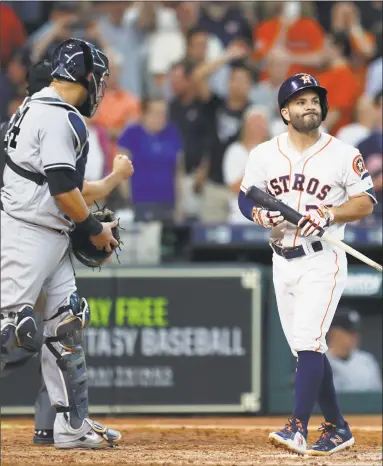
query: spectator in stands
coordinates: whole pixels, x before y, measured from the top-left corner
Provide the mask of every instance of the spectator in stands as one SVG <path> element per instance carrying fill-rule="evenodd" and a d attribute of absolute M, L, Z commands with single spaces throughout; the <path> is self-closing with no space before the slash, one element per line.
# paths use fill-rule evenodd
<path fill-rule="evenodd" d="M 52 7 L 51 2 L 44 2 L 37 0 L 30 0 L 26 2 L 11 1 L 12 9 L 13 9 L 26 30 L 27 35 L 31 34 L 42 24 L 48 20 L 49 15 L 49 11 Z"/>
<path fill-rule="evenodd" d="M 332 7 L 331 18 L 331 33 L 343 33 L 347 35 L 350 41 L 353 52 L 366 60 L 372 59 L 375 53 L 375 38 L 373 34 L 365 30 L 361 22 L 360 11 L 355 2 L 334 2 Z"/>
<path fill-rule="evenodd" d="M 151 36 L 148 54 L 148 71 L 152 75 L 158 87 L 161 88 L 168 72 L 173 64 L 180 61 L 187 56 L 198 62 L 216 59 L 222 52 L 223 48 L 218 38 L 203 29 L 197 27 L 199 16 L 200 6 L 198 2 L 183 1 L 181 2 L 173 2 L 174 6 L 174 26 L 163 30 L 157 30 Z"/>
<path fill-rule="evenodd" d="M 357 102 L 354 111 L 354 122 L 340 128 L 336 135 L 336 137 L 342 141 L 355 147 L 363 140 L 369 136 L 375 125 L 376 119 L 372 100 L 366 95 L 362 95 Z"/>
<path fill-rule="evenodd" d="M 182 204 L 183 158 L 183 147 L 180 134 L 176 126 L 168 121 L 167 112 L 167 104 L 165 100 L 158 98 L 151 98 L 142 102 L 142 117 L 141 122 L 129 125 L 123 132 L 118 140 L 119 152 L 127 154 L 135 167 L 135 173 L 131 180 L 130 186 L 124 185 L 124 195 L 127 200 L 130 192 L 130 196 L 134 206 L 136 221 L 148 221 L 155 220 L 167 222 L 178 222 L 183 219 Z"/>
<path fill-rule="evenodd" d="M 228 202 L 230 194 L 223 182 L 222 167 L 223 156 L 226 149 L 230 144 L 238 139 L 244 113 L 250 105 L 250 92 L 252 85 L 252 72 L 245 66 L 237 62 L 232 68 L 229 82 L 227 99 L 223 99 L 213 92 L 209 85 L 208 79 L 211 73 L 223 64 L 235 61 L 244 57 L 243 49 L 236 47 L 231 47 L 225 53 L 223 57 L 219 60 L 197 66 L 193 73 L 193 79 L 198 97 L 205 103 L 205 115 L 211 124 L 209 130 L 209 164 L 208 179 L 204 187 L 203 204 L 201 211 L 201 220 L 207 223 L 226 221 L 228 213 Z"/>
<path fill-rule="evenodd" d="M 8 66 L 5 72 L 0 73 L 0 122 L 7 121 L 8 119 L 8 108 L 11 101 L 20 97 L 25 97 L 26 95 L 25 89 L 26 83 L 26 77 L 29 66 L 29 59 L 25 51 L 15 51 L 8 64 Z"/>
<path fill-rule="evenodd" d="M 175 7 L 176 14 L 179 28 L 186 39 L 189 32 L 193 29 L 197 28 L 200 15 L 200 5 L 198 2 L 188 1 L 179 1 Z M 206 30 L 208 35 L 208 40 L 206 54 L 203 60 L 212 60 L 217 57 L 222 53 L 223 47 L 219 39 L 213 34 L 203 28 L 199 28 L 204 31 Z M 193 52 L 189 51 L 189 56 Z"/>
<path fill-rule="evenodd" d="M 256 70 L 251 57 L 252 49 L 252 42 L 244 37 L 237 37 L 232 40 L 228 46 L 227 50 L 237 49 L 242 51 L 241 54 L 242 56 L 231 61 L 230 64 L 225 63 L 212 74 L 209 80 L 209 85 L 214 92 L 222 98 L 227 98 L 231 73 L 231 67 L 237 65 L 245 65 L 252 74 L 254 82 L 256 79 Z M 253 84 L 251 91 L 250 90 L 252 96 L 254 89 L 254 85 Z M 251 96 L 249 100 L 252 100 Z M 219 62 L 220 57 L 218 57 Z"/>
<path fill-rule="evenodd" d="M 376 49 L 376 39 L 373 33 L 365 29 L 362 24 L 360 11 L 355 2 L 335 2 L 332 8 L 331 25 L 331 29 L 332 33 L 337 34 L 344 33 L 350 42 L 351 50 L 349 61 L 351 67 L 354 75 L 357 79 L 359 84 L 359 94 L 363 92 L 365 85 L 367 66 L 368 61 L 372 59 L 375 55 Z M 379 16 L 381 21 L 381 13 Z"/>
<path fill-rule="evenodd" d="M 209 35 L 207 31 L 198 27 L 192 27 L 186 34 L 186 46 L 182 57 L 196 64 L 200 64 L 208 62 L 215 64 L 209 75 L 209 84 L 213 91 L 221 97 L 225 98 L 227 95 L 228 84 L 230 76 L 230 67 L 226 65 L 226 60 L 222 60 L 222 56 L 223 50 L 221 46 L 216 47 L 216 38 Z M 244 38 L 239 37 L 232 40 L 228 49 L 242 48 L 241 57 L 250 56 L 251 50 L 251 42 Z M 169 83 L 165 81 L 165 94 L 171 97 L 171 89 L 169 89 Z M 172 43 L 171 48 L 173 54 L 174 52 L 173 37 L 169 36 L 168 38 Z M 162 76 L 157 82 L 161 88 L 162 85 Z M 165 55 L 169 55 L 169 52 L 165 52 Z M 181 61 L 178 59 L 172 63 Z M 249 68 L 252 64 L 248 62 Z M 177 52 L 177 56 L 181 55 Z"/>
<path fill-rule="evenodd" d="M 347 36 L 342 33 L 338 33 L 329 36 L 327 47 L 328 66 L 327 70 L 317 76 L 321 85 L 327 89 L 330 110 L 324 124 L 328 132 L 335 135 L 339 129 L 352 121 L 353 110 L 359 94 L 359 86 L 357 78 L 354 75 L 349 62 L 351 54 L 351 46 Z"/>
<path fill-rule="evenodd" d="M 92 42 L 97 48 L 104 49 L 106 44 L 103 41 L 97 26 L 97 21 L 87 2 L 76 2 L 69 1 L 65 2 L 58 2 L 54 4 L 50 17 L 50 21 L 34 32 L 28 41 L 28 47 L 30 48 L 32 61 L 35 62 L 45 59 L 51 60 L 54 51 L 59 44 L 64 40 L 74 37 Z"/>
<path fill-rule="evenodd" d="M 107 88 L 103 99 L 96 113 L 92 119 L 92 122 L 96 123 L 105 129 L 111 144 L 111 148 L 108 152 L 108 157 L 106 161 L 106 166 L 107 172 L 111 170 L 114 156 L 117 152 L 116 143 L 122 131 L 128 123 L 136 121 L 139 119 L 141 111 L 139 98 L 127 91 L 121 88 L 120 81 L 120 77 L 123 64 L 123 60 L 121 56 L 117 54 L 111 54 L 109 63 L 110 75 L 108 79 Z"/>
<path fill-rule="evenodd" d="M 275 48 L 281 49 L 284 54 L 289 57 L 291 65 L 288 72 L 288 75 L 304 72 L 315 75 L 324 61 L 324 51 L 325 37 L 323 29 L 314 17 L 314 10 L 315 6 L 313 2 L 268 2 L 267 6 L 269 10 L 270 18 L 255 26 L 253 34 L 254 50 L 253 58 L 257 62 L 264 61 L 271 51 Z M 266 79 L 267 75 L 267 68 L 261 64 L 262 71 L 261 79 Z"/>
<path fill-rule="evenodd" d="M 288 56 L 279 49 L 273 49 L 267 57 L 266 62 L 269 76 L 268 79 L 261 81 L 255 85 L 251 95 L 251 99 L 254 104 L 262 106 L 268 111 L 268 120 L 280 120 L 280 112 L 278 104 L 278 99 L 277 97 L 280 86 L 287 76 L 289 65 Z"/>
<path fill-rule="evenodd" d="M 2 2 L 0 5 L 0 60 L 1 68 L 5 69 L 14 53 L 20 49 L 24 45 L 26 37 L 25 31 L 22 23 L 12 8 Z"/>
<path fill-rule="evenodd" d="M 204 104 L 201 100 L 197 98 L 194 86 L 191 77 L 194 67 L 194 63 L 189 60 L 185 60 L 174 65 L 170 73 L 170 81 L 173 98 L 170 103 L 169 108 L 170 119 L 180 130 L 184 145 L 185 171 L 184 190 L 184 194 L 183 198 L 185 203 L 184 209 L 186 218 L 191 219 L 195 219 L 199 217 L 201 202 L 201 195 L 206 175 L 207 147 L 207 129 L 208 123 L 205 113 Z"/>
<path fill-rule="evenodd" d="M 45 58 L 50 59 L 53 52 L 57 45 L 64 40 L 74 36 L 74 27 L 79 24 L 80 19 L 76 2 L 67 1 L 69 2 L 57 2 L 54 4 L 51 12 L 49 21 L 43 25 L 28 38 L 27 44 L 31 51 L 31 57 L 33 62 L 37 62 Z"/>
<path fill-rule="evenodd" d="M 252 34 L 250 26 L 246 18 L 242 12 L 241 8 L 231 2 L 218 1 L 202 2 L 202 8 L 199 22 L 199 26 L 203 28 L 220 39 L 221 43 L 225 48 L 235 37 L 244 37 L 251 40 Z"/>
<path fill-rule="evenodd" d="M 373 355 L 363 350 L 359 349 L 360 341 L 360 314 L 354 310 L 345 309 L 339 308 L 336 313 L 327 336 L 328 351 L 327 355 L 333 370 L 334 384 L 337 391 L 342 392 L 357 392 L 382 391 L 382 383 L 381 370 Z"/>
<path fill-rule="evenodd" d="M 101 17 L 99 24 L 102 38 L 109 48 L 114 49 L 122 58 L 122 62 L 120 78 L 120 84 L 122 89 L 133 94 L 140 99 L 147 91 L 149 84 L 147 78 L 146 62 L 148 39 L 151 31 L 155 26 L 155 5 L 151 2 L 140 2 L 137 8 L 130 12 L 130 15 L 125 15 L 130 2 L 124 2 L 113 1 L 106 3 L 104 13 Z"/>
<path fill-rule="evenodd" d="M 374 209 L 374 215 L 381 217 L 382 213 L 383 193 L 383 170 L 382 168 L 383 160 L 383 100 L 382 91 L 374 97 L 374 111 L 375 121 L 374 130 L 371 135 L 357 145 L 364 159 L 367 169 L 372 177 L 378 202 Z"/>
<path fill-rule="evenodd" d="M 238 206 L 238 195 L 244 174 L 249 152 L 258 145 L 269 139 L 268 122 L 268 113 L 266 108 L 260 107 L 251 107 L 245 114 L 240 137 L 238 141 L 234 142 L 226 149 L 223 160 L 223 176 L 224 182 L 230 190 L 232 194 L 229 204 L 229 212 L 228 223 L 248 223 L 248 221 L 241 213 Z"/>

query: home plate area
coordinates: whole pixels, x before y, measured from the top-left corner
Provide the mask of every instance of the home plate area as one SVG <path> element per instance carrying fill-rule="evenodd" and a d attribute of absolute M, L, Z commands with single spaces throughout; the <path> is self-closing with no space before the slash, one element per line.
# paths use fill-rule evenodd
<path fill-rule="evenodd" d="M 32 444 L 33 428 L 33 419 L 1 418 L 1 466 L 103 465 L 114 466 L 122 465 L 143 466 L 220 465 L 224 466 L 279 465 L 296 465 L 300 464 L 320 466 L 333 465 L 377 466 L 382 464 L 382 418 L 378 416 L 352 416 L 347 418 L 352 428 L 356 443 L 353 448 L 330 457 L 301 457 L 273 447 L 268 441 L 268 432 L 280 429 L 286 422 L 285 418 L 267 417 L 239 417 L 201 418 L 187 417 L 182 418 L 154 417 L 99 419 L 103 423 L 122 432 L 123 438 L 118 447 L 95 451 L 73 450 L 69 451 L 57 450 L 51 446 L 36 446 Z M 309 445 L 319 437 L 317 430 L 322 419 L 315 416 L 310 422 Z"/>

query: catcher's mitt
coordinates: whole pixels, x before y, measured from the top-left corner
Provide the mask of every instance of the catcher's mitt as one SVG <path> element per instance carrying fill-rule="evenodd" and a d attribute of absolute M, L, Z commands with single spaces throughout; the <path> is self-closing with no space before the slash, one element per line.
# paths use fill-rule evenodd
<path fill-rule="evenodd" d="M 99 250 L 93 245 L 88 234 L 76 229 L 70 233 L 71 241 L 71 248 L 73 253 L 78 260 L 87 267 L 98 268 L 102 266 L 106 261 L 117 249 L 112 247 L 112 252 L 107 252 L 105 249 Z M 103 223 L 113 222 L 115 219 L 114 212 L 104 207 L 103 209 L 99 209 L 92 213 L 98 220 Z M 119 224 L 111 230 L 114 237 L 120 245 L 120 227 Z"/>

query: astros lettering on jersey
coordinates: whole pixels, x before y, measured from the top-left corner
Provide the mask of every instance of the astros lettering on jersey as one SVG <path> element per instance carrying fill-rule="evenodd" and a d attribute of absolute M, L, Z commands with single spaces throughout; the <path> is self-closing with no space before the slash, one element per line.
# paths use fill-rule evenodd
<path fill-rule="evenodd" d="M 289 142 L 286 132 L 258 146 L 250 152 L 241 188 L 244 193 L 251 186 L 256 186 L 279 199 L 302 214 L 323 205 L 330 206 L 339 206 L 355 195 L 362 193 L 368 193 L 375 201 L 372 179 L 365 168 L 362 157 L 357 149 L 325 133 L 321 133 L 319 140 L 311 147 L 303 153 L 298 152 Z M 300 237 L 298 228 L 286 221 L 272 230 L 271 239 L 276 240 L 284 247 L 294 247 L 314 239 Z M 328 230 L 336 234 L 339 239 L 343 239 L 345 224 L 334 224 Z"/>

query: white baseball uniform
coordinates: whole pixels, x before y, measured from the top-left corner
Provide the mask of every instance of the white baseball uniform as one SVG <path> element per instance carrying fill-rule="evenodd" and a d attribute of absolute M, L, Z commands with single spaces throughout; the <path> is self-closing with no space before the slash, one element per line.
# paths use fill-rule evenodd
<path fill-rule="evenodd" d="M 288 133 L 284 133 L 254 148 L 250 153 L 241 187 L 244 192 L 252 185 L 270 193 L 304 215 L 321 205 L 336 206 L 343 204 L 352 196 L 366 192 L 376 202 L 372 181 L 364 166 L 362 157 L 356 149 L 323 132 L 315 144 L 303 153 L 299 153 L 289 142 Z M 318 237 L 301 237 L 296 226 L 285 221 L 271 231 L 270 244 L 285 248 L 302 247 L 306 255 L 292 259 L 287 259 L 273 252 L 273 279 L 279 314 L 284 333 L 294 356 L 300 351 L 318 351 L 324 353 L 327 349 L 325 337 L 329 328 L 344 288 L 347 276 L 347 261 L 345 252 L 323 241 L 319 243 Z M 343 240 L 345 224 L 334 224 L 327 230 Z"/>

